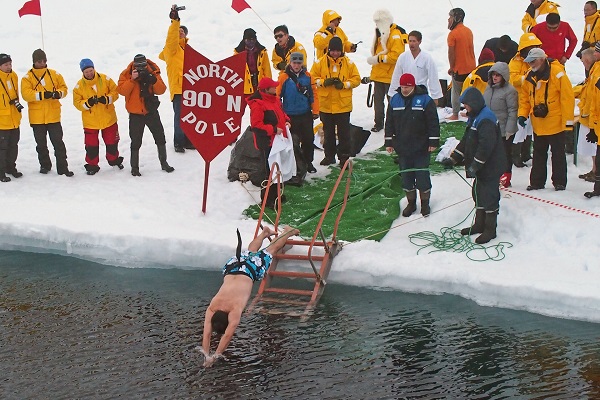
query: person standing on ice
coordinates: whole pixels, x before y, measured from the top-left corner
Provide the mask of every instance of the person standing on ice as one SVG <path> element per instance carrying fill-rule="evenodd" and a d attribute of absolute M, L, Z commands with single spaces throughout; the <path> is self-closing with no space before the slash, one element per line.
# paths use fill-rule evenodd
<path fill-rule="evenodd" d="M 11 178 L 5 175 L 9 174 L 16 178 L 20 178 L 23 174 L 16 169 L 16 161 L 18 154 L 18 144 L 20 137 L 20 125 L 23 107 L 19 101 L 18 86 L 18 79 L 17 75 L 12 68 L 12 60 L 9 54 L 2 53 L 0 56 L 0 99 L 4 100 L 0 102 L 0 182 L 10 182 Z"/>
<path fill-rule="evenodd" d="M 328 54 L 329 44 L 330 40 L 334 37 L 340 38 L 342 42 L 342 51 L 345 53 L 351 53 L 356 52 L 357 45 L 349 41 L 347 36 L 341 27 L 339 26 L 343 17 L 334 10 L 326 10 L 322 16 L 322 27 L 314 34 L 313 42 L 317 60 L 327 54 Z"/>
<path fill-rule="evenodd" d="M 485 104 L 483 96 L 479 90 L 473 87 L 468 89 L 461 95 L 460 100 L 465 106 L 468 118 L 466 130 L 460 142 L 450 155 L 441 162 L 446 168 L 451 168 L 459 162 L 464 161 L 467 178 L 474 178 L 472 186 L 472 196 L 475 203 L 476 212 L 474 224 L 470 227 L 464 228 L 460 231 L 461 235 L 469 235 L 481 233 L 474 241 L 478 244 L 487 243 L 496 237 L 497 218 L 500 199 L 499 180 L 505 169 L 506 158 L 504 153 L 502 136 L 498 127 L 496 116 Z"/>

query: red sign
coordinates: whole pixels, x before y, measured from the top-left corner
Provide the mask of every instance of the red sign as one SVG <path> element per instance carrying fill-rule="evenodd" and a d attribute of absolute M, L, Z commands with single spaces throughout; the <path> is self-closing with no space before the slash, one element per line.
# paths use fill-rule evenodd
<path fill-rule="evenodd" d="M 186 44 L 184 58 L 181 117 L 181 128 L 207 163 L 211 162 L 217 155 L 229 145 L 234 142 L 241 132 L 241 122 L 246 104 L 244 97 L 244 82 L 246 58 L 245 51 L 218 62 L 214 62 L 197 52 L 190 46 Z"/>

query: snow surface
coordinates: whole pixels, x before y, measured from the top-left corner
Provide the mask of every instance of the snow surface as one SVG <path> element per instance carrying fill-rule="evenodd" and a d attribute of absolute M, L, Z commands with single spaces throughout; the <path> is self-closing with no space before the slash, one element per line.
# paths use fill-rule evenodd
<path fill-rule="evenodd" d="M 227 181 L 226 175 L 230 149 L 226 149 L 211 165 L 207 214 L 200 213 L 205 163 L 195 151 L 177 155 L 172 148 L 172 110 L 168 94 L 162 95 L 161 116 L 166 129 L 170 164 L 177 170 L 171 175 L 161 171 L 150 132 L 146 131 L 141 152 L 141 179 L 108 166 L 101 157 L 101 170 L 96 176 L 85 176 L 83 139 L 80 112 L 73 107 L 71 94 L 63 102 L 62 121 L 73 178 L 39 174 L 34 139 L 25 114 L 21 128 L 20 154 L 16 164 L 25 177 L 0 186 L 0 248 L 58 253 L 126 267 L 150 267 L 218 270 L 233 252 L 236 241 L 235 230 L 239 227 L 246 243 L 254 232 L 255 222 L 244 218 L 241 211 L 259 199 L 257 188 Z M 413 232 L 432 231 L 459 223 L 472 208 L 470 189 L 456 173 L 448 172 L 433 178 L 432 215 L 428 218 L 399 218 L 393 225 L 405 224 L 390 231 L 380 243 L 367 240 L 348 245 L 335 259 L 329 281 L 338 283 L 421 293 L 452 293 L 484 305 L 526 310 L 546 315 L 600 322 L 600 268 L 597 237 L 599 218 L 513 193 L 503 193 L 497 240 L 513 243 L 502 262 L 472 262 L 463 254 L 450 253 L 416 254 L 418 249 L 406 237 Z M 371 67 L 366 62 L 375 27 L 371 17 L 376 8 L 387 7 L 406 30 L 418 29 L 424 34 L 422 48 L 434 54 L 440 77 L 447 77 L 447 18 L 450 2 L 331 1 L 282 2 L 247 0 L 257 13 L 249 9 L 237 14 L 230 7 L 230 1 L 190 2 L 181 14 L 183 24 L 189 27 L 190 45 L 213 60 L 225 59 L 239 42 L 246 26 L 255 28 L 260 42 L 273 50 L 272 28 L 286 22 L 292 35 L 313 54 L 312 35 L 321 25 L 321 15 L 325 8 L 333 8 L 343 16 L 342 26 L 352 42 L 362 40 L 357 53 L 349 55 L 357 64 L 362 76 L 368 76 Z M 136 53 L 144 53 L 164 70 L 165 64 L 158 59 L 169 24 L 167 2 L 101 0 L 93 2 L 42 0 L 44 39 L 49 67 L 62 73 L 71 91 L 81 74 L 78 66 L 81 58 L 92 58 L 98 71 L 116 79 Z M 474 31 L 477 56 L 486 39 L 508 33 L 517 42 L 520 35 L 520 21 L 529 0 L 505 2 L 454 1 L 452 6 L 466 9 L 466 24 Z M 10 54 L 19 78 L 31 67 L 31 52 L 42 45 L 39 17 L 29 16 L 18 19 L 17 11 L 25 0 L 12 0 L 3 7 L 4 34 L 0 51 Z M 569 163 L 569 186 L 564 193 L 548 189 L 527 194 L 529 168 L 514 169 L 512 190 L 581 210 L 600 213 L 600 199 L 585 199 L 582 194 L 592 187 L 576 176 L 590 170 L 591 160 L 583 158 L 577 167 Z M 365 106 L 367 87 L 363 85 L 355 90 L 352 123 L 371 128 L 373 111 Z M 583 26 L 582 4 L 563 4 L 561 14 L 580 37 Z M 116 103 L 121 131 L 120 149 L 128 165 L 130 141 L 123 98 Z M 575 57 L 567 63 L 567 71 L 573 83 L 583 80 L 583 67 Z M 382 132 L 372 135 L 365 150 L 375 150 L 383 144 Z M 322 176 L 329 171 L 321 166 L 316 176 Z M 270 25 L 268 29 L 256 13 Z M 243 126 L 249 121 L 246 113 Z"/>

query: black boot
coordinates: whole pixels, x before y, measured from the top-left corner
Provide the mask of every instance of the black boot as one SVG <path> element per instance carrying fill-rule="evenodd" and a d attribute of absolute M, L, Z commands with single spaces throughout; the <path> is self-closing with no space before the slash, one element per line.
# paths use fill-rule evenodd
<path fill-rule="evenodd" d="M 600 175 L 597 175 L 596 178 L 596 182 L 595 180 L 593 191 L 591 192 L 585 192 L 584 195 L 586 198 L 590 198 L 598 196 L 600 196 Z"/>
<path fill-rule="evenodd" d="M 115 159 L 115 160 L 108 162 L 110 166 L 116 166 L 120 169 L 123 169 L 124 167 L 122 164 L 124 160 L 124 158 L 120 156 Z"/>
<path fill-rule="evenodd" d="M 277 188 L 278 187 L 274 186 L 270 188 L 265 206 L 267 208 L 275 208 L 276 204 L 277 196 Z M 266 188 L 262 188 L 261 191 L 261 205 L 264 198 L 266 192 Z"/>
<path fill-rule="evenodd" d="M 166 171 L 166 172 L 170 173 L 174 171 L 174 168 L 172 167 L 167 163 L 166 144 L 159 144 L 161 145 L 157 145 L 158 151 L 158 155 L 162 170 Z"/>
<path fill-rule="evenodd" d="M 520 168 L 525 167 L 525 165 L 522 160 L 521 157 L 521 143 L 517 143 L 512 145 L 512 161 L 515 167 Z"/>
<path fill-rule="evenodd" d="M 481 233 L 484 231 L 484 226 L 486 218 L 486 214 L 484 209 L 476 209 L 475 220 L 472 226 L 467 228 L 464 228 L 460 231 L 461 235 L 469 235 Z"/>
<path fill-rule="evenodd" d="M 135 150 L 131 149 L 130 161 L 131 169 L 131 174 L 134 176 L 141 176 L 140 172 L 139 171 L 139 150 Z"/>
<path fill-rule="evenodd" d="M 493 211 L 491 212 L 486 212 L 485 217 L 485 221 L 483 233 L 478 237 L 476 238 L 475 242 L 478 244 L 484 244 L 495 238 L 496 238 L 496 234 L 497 220 L 498 211 Z"/>
<path fill-rule="evenodd" d="M 421 214 L 425 217 L 427 217 L 430 213 L 430 209 L 429 200 L 430 202 L 431 189 L 424 191 L 419 191 L 419 195 L 421 202 Z"/>
<path fill-rule="evenodd" d="M 405 192 L 408 202 L 407 206 L 403 209 L 402 214 L 403 217 L 408 217 L 413 214 L 416 210 L 416 198 L 417 196 L 416 189 L 412 189 L 414 190 L 406 190 Z"/>
<path fill-rule="evenodd" d="M 0 172 L 0 182 L 10 182 L 11 180 L 11 178 L 6 176 L 4 172 Z"/>

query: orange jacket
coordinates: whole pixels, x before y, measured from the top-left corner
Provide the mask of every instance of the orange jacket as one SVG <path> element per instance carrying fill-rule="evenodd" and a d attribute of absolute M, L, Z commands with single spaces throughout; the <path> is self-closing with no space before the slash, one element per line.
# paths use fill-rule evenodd
<path fill-rule="evenodd" d="M 140 83 L 136 80 L 132 80 L 133 60 L 120 75 L 117 87 L 119 94 L 125 97 L 126 108 L 129 113 L 145 115 L 148 114 L 144 101 L 141 95 L 141 90 Z M 148 64 L 146 68 L 148 72 L 155 76 L 157 80 L 150 88 L 150 92 L 155 95 L 160 95 L 166 92 L 166 86 L 161 77 L 159 68 L 157 64 L 148 59 L 147 62 Z"/>

